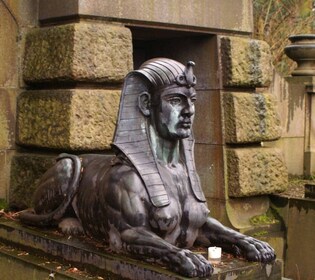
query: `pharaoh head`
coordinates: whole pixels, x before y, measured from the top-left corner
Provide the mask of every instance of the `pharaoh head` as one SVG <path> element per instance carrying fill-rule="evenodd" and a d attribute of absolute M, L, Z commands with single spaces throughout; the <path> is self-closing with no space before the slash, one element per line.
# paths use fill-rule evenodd
<path fill-rule="evenodd" d="M 192 125 L 195 111 L 194 104 L 196 97 L 196 93 L 193 86 L 197 83 L 191 67 L 195 66 L 193 62 L 188 62 L 186 67 L 175 61 L 168 59 L 155 59 L 147 62 L 142 65 L 139 71 L 151 80 L 152 87 L 148 90 L 151 92 L 143 92 L 139 94 L 138 101 L 138 105 L 140 110 L 144 116 L 148 117 L 152 126 L 157 133 L 159 137 L 169 140 L 178 140 L 186 138 L 190 136 L 192 132 Z"/>
<path fill-rule="evenodd" d="M 161 177 L 155 156 L 154 147 L 150 138 L 150 134 L 152 130 L 161 138 L 171 141 L 180 141 L 184 158 L 189 176 L 191 186 L 197 200 L 201 201 L 205 201 L 203 193 L 201 189 L 198 176 L 195 169 L 193 150 L 194 141 L 192 133 L 192 127 L 195 110 L 194 103 L 196 99 L 196 93 L 194 87 L 196 83 L 196 78 L 193 74 L 194 62 L 188 62 L 186 66 L 174 60 L 163 58 L 156 58 L 146 62 L 141 66 L 139 70 L 133 71 L 126 76 L 122 92 L 117 126 L 114 138 L 113 145 L 128 158 L 137 170 L 145 185 L 152 203 L 155 207 L 162 207 L 169 204 L 168 196 L 165 190 L 166 181 L 165 183 Z"/>

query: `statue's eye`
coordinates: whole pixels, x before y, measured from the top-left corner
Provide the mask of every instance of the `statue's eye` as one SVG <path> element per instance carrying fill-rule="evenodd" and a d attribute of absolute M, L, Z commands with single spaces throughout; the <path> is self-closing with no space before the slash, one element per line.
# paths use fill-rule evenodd
<path fill-rule="evenodd" d="M 194 103 L 196 102 L 197 98 L 195 97 L 191 97 L 191 102 Z"/>
<path fill-rule="evenodd" d="M 171 97 L 169 100 L 169 102 L 173 105 L 179 105 L 181 102 L 182 101 L 180 97 L 179 97 L 173 96 L 175 97 Z"/>

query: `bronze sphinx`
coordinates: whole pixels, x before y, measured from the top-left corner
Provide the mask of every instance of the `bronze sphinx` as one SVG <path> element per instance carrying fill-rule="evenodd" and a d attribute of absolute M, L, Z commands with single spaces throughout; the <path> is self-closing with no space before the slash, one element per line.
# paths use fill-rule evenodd
<path fill-rule="evenodd" d="M 78 156 L 62 154 L 58 159 L 56 165 L 45 173 L 34 196 L 34 212 L 25 212 L 20 215 L 21 222 L 38 226 L 45 226 L 59 223 L 65 232 L 81 231 L 90 236 L 108 243 L 111 248 L 117 252 L 128 252 L 144 259 L 152 259 L 183 275 L 191 277 L 201 277 L 211 275 L 213 271 L 211 264 L 203 256 L 192 253 L 189 249 L 195 244 L 219 246 L 224 250 L 237 256 L 242 256 L 251 261 L 270 262 L 275 259 L 275 252 L 268 244 L 237 232 L 224 226 L 216 220 L 208 216 L 209 212 L 195 167 L 193 152 L 194 139 L 191 133 L 195 110 L 196 93 L 194 89 L 196 78 L 193 74 L 193 62 L 188 62 L 187 67 L 173 60 L 162 58 L 148 60 L 137 70 L 130 73 L 126 76 L 121 98 L 119 116 L 113 144 L 116 155 L 110 161 L 101 155 L 86 155 Z"/>

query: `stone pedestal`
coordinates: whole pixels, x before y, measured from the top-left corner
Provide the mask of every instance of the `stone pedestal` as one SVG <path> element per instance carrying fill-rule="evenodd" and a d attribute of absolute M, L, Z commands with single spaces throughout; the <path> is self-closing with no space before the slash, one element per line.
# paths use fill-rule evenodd
<path fill-rule="evenodd" d="M 64 237 L 54 231 L 36 230 L 23 226 L 11 221 L 0 220 L 0 241 L 5 243 L 8 242 L 18 248 L 22 248 L 26 251 L 31 253 L 36 253 L 47 258 L 51 261 L 65 262 L 75 267 L 86 270 L 96 277 L 99 276 L 105 279 L 124 279 L 145 280 L 149 279 L 172 280 L 185 280 L 190 279 L 181 276 L 165 269 L 157 264 L 152 265 L 145 262 L 136 260 L 127 255 L 119 255 L 111 252 L 106 246 L 86 238 Z M 282 264 L 279 260 L 271 264 L 263 264 L 248 262 L 234 258 L 228 255 L 223 255 L 221 263 L 214 266 L 214 274 L 210 277 L 198 279 L 209 279 L 213 280 L 226 279 L 234 279 L 243 280 L 248 279 L 271 280 L 281 280 Z M 194 252 L 206 255 L 206 250 L 199 249 Z M 53 273 L 57 269 L 52 267 L 51 270 Z M 29 256 L 25 256 L 26 261 Z"/>
<path fill-rule="evenodd" d="M 291 45 L 285 47 L 284 51 L 288 57 L 297 62 L 298 66 L 292 73 L 293 76 L 314 76 L 315 74 L 315 34 L 300 34 L 298 35 L 293 35 L 289 37 L 290 42 L 291 40 Z"/>

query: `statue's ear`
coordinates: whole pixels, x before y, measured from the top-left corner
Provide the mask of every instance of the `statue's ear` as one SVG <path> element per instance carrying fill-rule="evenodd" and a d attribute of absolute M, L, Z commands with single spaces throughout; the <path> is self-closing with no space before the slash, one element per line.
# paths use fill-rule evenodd
<path fill-rule="evenodd" d="M 138 106 L 143 115 L 147 117 L 150 116 L 150 100 L 151 98 L 149 93 L 147 92 L 143 92 L 139 94 L 138 99 Z"/>

